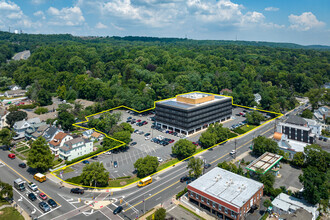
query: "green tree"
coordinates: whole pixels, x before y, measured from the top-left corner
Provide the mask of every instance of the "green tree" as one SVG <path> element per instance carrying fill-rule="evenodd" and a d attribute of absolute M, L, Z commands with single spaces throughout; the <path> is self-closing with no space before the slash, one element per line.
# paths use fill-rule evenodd
<path fill-rule="evenodd" d="M 126 148 L 128 143 L 129 143 L 131 139 L 131 135 L 130 131 L 118 131 L 120 132 L 115 132 L 112 137 L 117 140 L 119 140 L 127 144 L 121 147 L 122 149 Z"/>
<path fill-rule="evenodd" d="M 253 148 L 252 152 L 256 155 L 259 156 L 266 152 L 274 153 L 278 153 L 279 149 L 278 144 L 274 141 L 268 138 L 261 136 L 259 136 L 253 140 Z"/>
<path fill-rule="evenodd" d="M 43 107 L 39 107 L 33 112 L 39 115 L 42 114 L 48 113 L 48 109 Z"/>
<path fill-rule="evenodd" d="M 199 139 L 200 142 L 202 147 L 205 148 L 211 147 L 212 146 L 216 144 L 217 142 L 217 136 L 216 134 L 211 132 L 205 131 L 206 132 L 202 133 L 200 138 Z"/>
<path fill-rule="evenodd" d="M 50 92 L 44 89 L 42 89 L 38 92 L 37 96 L 37 100 L 36 101 L 42 106 L 50 105 L 52 104 L 52 100 Z"/>
<path fill-rule="evenodd" d="M 58 97 L 63 100 L 65 99 L 67 94 L 66 87 L 67 86 L 63 85 L 58 87 L 56 92 Z"/>
<path fill-rule="evenodd" d="M 242 175 L 242 171 L 243 172 L 240 167 L 238 169 L 236 165 L 230 162 L 224 161 L 220 163 L 219 162 L 218 167 L 229 171 L 234 173 Z"/>
<path fill-rule="evenodd" d="M 120 124 L 120 128 L 121 127 L 123 131 L 130 131 L 128 132 L 132 133 L 134 132 L 134 128 L 131 126 L 131 124 L 124 122 Z"/>
<path fill-rule="evenodd" d="M 192 142 L 185 139 L 181 139 L 175 143 L 173 147 L 172 145 L 172 154 L 176 155 L 177 158 L 181 160 L 186 158 L 194 154 L 196 150 L 196 147 Z"/>
<path fill-rule="evenodd" d="M 81 176 L 82 182 L 84 185 L 91 186 L 95 186 L 104 187 L 108 185 L 109 173 L 104 167 L 103 163 L 97 162 L 93 162 L 93 163 L 85 165 L 82 172 Z"/>
<path fill-rule="evenodd" d="M 11 127 L 16 123 L 14 122 L 20 121 L 27 118 L 27 113 L 22 111 L 12 111 L 14 112 L 10 112 L 7 116 L 6 119 L 7 124 L 11 125 L 9 126 Z"/>
<path fill-rule="evenodd" d="M 329 198 L 329 194 L 330 186 L 329 188 L 330 176 L 330 172 L 329 168 L 326 173 L 326 174 L 318 169 L 317 167 L 309 166 L 308 167 L 303 169 L 303 173 L 299 177 L 299 181 L 303 184 L 304 188 L 303 195 L 306 200 L 312 204 L 316 204 L 320 202 L 321 199 L 325 199 L 328 200 Z"/>
<path fill-rule="evenodd" d="M 3 182 L 0 179 L 0 188 L 1 188 L 0 192 L 0 196 L 1 200 L 3 200 L 7 198 L 11 199 L 12 197 L 13 199 L 13 189 L 12 185 L 11 185 L 7 183 Z"/>
<path fill-rule="evenodd" d="M 270 195 L 272 194 L 274 189 L 273 186 L 275 182 L 275 177 L 271 172 L 267 172 L 264 174 L 259 174 L 259 181 L 264 184 L 264 190 L 265 194 Z"/>
<path fill-rule="evenodd" d="M 272 202 L 268 199 L 266 199 L 263 204 L 267 209 L 269 207 L 272 206 Z"/>
<path fill-rule="evenodd" d="M 303 167 L 305 162 L 305 156 L 303 152 L 297 152 L 293 157 L 292 164 L 299 167 Z"/>
<path fill-rule="evenodd" d="M 303 111 L 301 115 L 301 117 L 311 119 L 313 118 L 313 112 L 311 110 L 307 109 Z"/>
<path fill-rule="evenodd" d="M 315 144 L 311 144 L 313 145 L 309 145 L 304 148 L 305 158 L 306 156 L 305 166 L 312 166 L 316 167 L 319 171 L 326 172 L 327 169 L 329 169 L 330 163 L 329 164 L 330 158 L 330 153 L 327 152 L 323 150 L 322 149 L 319 145 Z"/>
<path fill-rule="evenodd" d="M 203 160 L 199 158 L 196 158 L 192 157 L 191 159 L 190 157 L 188 164 L 187 169 L 189 169 L 189 176 L 196 178 L 198 178 L 202 173 L 203 169 L 202 165 L 203 167 Z"/>
<path fill-rule="evenodd" d="M 137 171 L 137 176 L 141 178 L 145 177 L 155 172 L 156 172 L 157 168 L 159 164 L 157 157 L 156 157 L 148 155 L 147 156 L 143 158 L 139 158 L 134 164 L 134 166 Z"/>
<path fill-rule="evenodd" d="M 28 154 L 27 163 L 31 168 L 34 168 L 39 170 L 42 172 L 46 171 L 53 166 L 54 155 L 52 153 L 46 141 L 43 137 L 40 137 L 32 143 L 31 148 Z"/>
<path fill-rule="evenodd" d="M 160 208 L 156 210 L 153 216 L 154 217 L 153 219 L 161 220 L 165 220 L 166 216 L 166 209 L 162 208 Z"/>
<path fill-rule="evenodd" d="M 0 130 L 0 142 L 1 144 L 6 146 L 9 147 L 12 145 L 11 142 L 12 138 L 15 136 L 15 132 L 14 132 L 11 130 L 7 128 L 4 128 Z"/>
<path fill-rule="evenodd" d="M 248 124 L 253 125 L 260 125 L 260 122 L 264 120 L 264 116 L 260 113 L 256 111 L 252 111 L 252 112 L 246 114 L 246 116 Z"/>
<path fill-rule="evenodd" d="M 58 120 L 57 122 L 60 126 L 61 124 L 62 129 L 68 131 L 73 130 L 73 125 L 75 122 L 74 115 L 67 111 L 60 111 L 58 114 Z"/>

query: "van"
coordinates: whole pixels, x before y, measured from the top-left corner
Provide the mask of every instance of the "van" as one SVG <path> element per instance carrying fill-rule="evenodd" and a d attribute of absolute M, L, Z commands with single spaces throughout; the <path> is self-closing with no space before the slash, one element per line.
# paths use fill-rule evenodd
<path fill-rule="evenodd" d="M 152 183 L 152 179 L 149 175 L 149 177 L 147 177 L 143 179 L 140 180 L 137 185 L 139 186 L 137 187 L 142 187 L 147 185 L 151 183 Z"/>
<path fill-rule="evenodd" d="M 46 181 L 46 176 L 40 173 L 36 173 L 34 176 L 34 179 L 40 182 L 42 182 Z"/>

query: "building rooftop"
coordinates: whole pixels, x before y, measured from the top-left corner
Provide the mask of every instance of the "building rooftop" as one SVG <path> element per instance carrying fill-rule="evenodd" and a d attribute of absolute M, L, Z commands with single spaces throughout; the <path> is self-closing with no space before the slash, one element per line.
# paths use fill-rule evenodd
<path fill-rule="evenodd" d="M 196 189 L 213 197 L 217 199 L 225 202 L 235 207 L 239 208 L 247 202 L 259 189 L 263 187 L 263 184 L 254 180 L 247 178 L 223 169 L 216 167 L 211 170 L 188 185 L 188 189 L 190 188 Z"/>
<path fill-rule="evenodd" d="M 270 169 L 278 162 L 284 157 L 282 156 L 267 152 L 264 153 L 264 154 L 259 157 L 247 166 L 246 169 L 250 170 L 255 172 L 257 169 L 261 169 L 265 172 L 262 173 L 265 173 Z"/>
<path fill-rule="evenodd" d="M 307 201 L 293 197 L 283 193 L 280 193 L 272 202 L 273 206 L 281 209 L 284 211 L 289 212 L 293 212 L 301 208 L 302 208 L 313 215 L 314 216 L 315 214 L 318 215 L 317 211 L 317 207 L 316 205 L 314 206 L 308 203 Z"/>
<path fill-rule="evenodd" d="M 61 145 L 59 144 L 63 141 L 61 140 L 67 136 L 67 134 L 63 132 L 60 132 L 56 134 L 53 140 L 52 140 L 48 143 L 54 146 L 56 146 Z"/>
<path fill-rule="evenodd" d="M 227 97 L 219 95 L 213 95 L 204 93 L 194 92 L 196 93 L 192 93 L 180 95 L 174 98 L 162 101 L 157 102 L 156 104 L 160 104 L 170 106 L 177 108 L 180 108 L 186 110 L 190 109 L 204 105 L 221 101 L 225 99 L 232 99 L 229 97 Z"/>
<path fill-rule="evenodd" d="M 298 126 L 303 126 L 307 124 L 307 121 L 305 120 L 301 117 L 295 115 L 291 115 L 285 122 L 291 124 L 300 125 Z"/>

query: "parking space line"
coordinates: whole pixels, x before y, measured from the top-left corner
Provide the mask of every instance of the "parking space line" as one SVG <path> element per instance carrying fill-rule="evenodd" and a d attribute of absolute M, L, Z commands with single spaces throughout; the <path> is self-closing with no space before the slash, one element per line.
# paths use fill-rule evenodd
<path fill-rule="evenodd" d="M 27 199 L 29 198 L 27 198 L 22 194 L 14 187 L 12 188 L 23 198 L 31 205 L 37 210 L 41 213 L 43 213 L 43 212 L 39 210 L 39 208 L 35 206 L 32 202 Z"/>

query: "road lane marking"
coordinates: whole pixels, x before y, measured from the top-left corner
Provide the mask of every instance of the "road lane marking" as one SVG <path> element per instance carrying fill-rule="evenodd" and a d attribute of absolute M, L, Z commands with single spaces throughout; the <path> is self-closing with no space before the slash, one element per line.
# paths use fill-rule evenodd
<path fill-rule="evenodd" d="M 107 219 L 111 220 L 111 218 L 109 218 L 106 214 L 101 211 L 103 210 L 99 210 L 99 212 L 103 214 Z"/>
<path fill-rule="evenodd" d="M 22 198 L 23 196 L 23 200 L 24 199 L 37 210 L 41 213 L 44 213 L 40 210 L 39 209 L 39 208 L 34 205 L 31 201 L 28 201 L 30 200 L 23 195 L 14 187 L 13 188 Z"/>
<path fill-rule="evenodd" d="M 155 199 L 156 201 L 160 199 L 161 199 L 161 197 L 157 197 L 159 198 Z"/>
<path fill-rule="evenodd" d="M 0 160 L 3 164 L 4 162 L 4 164 L 18 175 L 24 179 L 24 181 L 25 179 L 28 184 L 30 181 L 14 169 L 3 161 L 1 160 Z M 52 199 L 52 197 L 51 197 L 38 187 L 38 189 L 39 191 L 44 193 L 48 198 Z M 60 207 L 62 205 L 60 204 L 55 200 L 54 200 Z"/>

